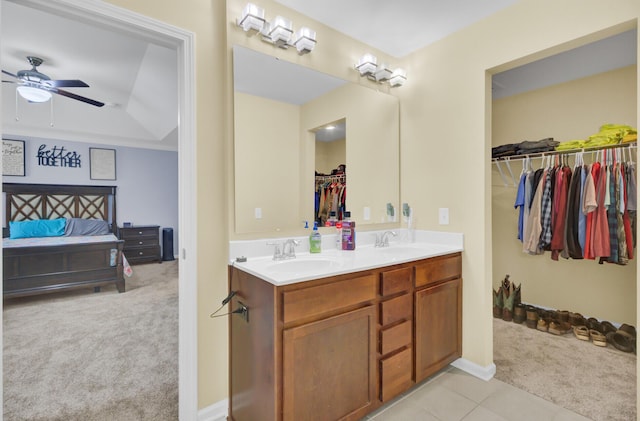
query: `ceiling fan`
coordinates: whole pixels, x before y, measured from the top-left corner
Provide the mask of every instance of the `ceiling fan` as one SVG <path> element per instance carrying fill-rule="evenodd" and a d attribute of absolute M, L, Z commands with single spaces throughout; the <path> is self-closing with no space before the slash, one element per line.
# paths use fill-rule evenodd
<path fill-rule="evenodd" d="M 88 98 L 60 89 L 62 87 L 89 87 L 89 85 L 80 80 L 53 80 L 46 75 L 38 71 L 36 68 L 44 62 L 41 58 L 33 56 L 26 56 L 32 67 L 30 70 L 19 70 L 17 74 L 13 74 L 3 69 L 1 72 L 18 80 L 16 82 L 3 80 L 3 82 L 20 84 L 17 88 L 18 93 L 30 102 L 47 102 L 51 97 L 51 93 L 53 93 L 90 104 L 99 107 L 105 106 L 105 103 Z"/>

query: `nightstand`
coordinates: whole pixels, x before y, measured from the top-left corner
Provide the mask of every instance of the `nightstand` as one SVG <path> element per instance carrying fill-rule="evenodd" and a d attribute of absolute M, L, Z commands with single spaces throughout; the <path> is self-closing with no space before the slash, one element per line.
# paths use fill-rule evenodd
<path fill-rule="evenodd" d="M 161 258 L 159 232 L 159 226 L 155 225 L 137 225 L 139 226 L 119 227 L 119 238 L 124 240 L 124 245 L 123 252 L 127 260 L 130 264 L 145 263 L 155 261 L 161 263 Z"/>

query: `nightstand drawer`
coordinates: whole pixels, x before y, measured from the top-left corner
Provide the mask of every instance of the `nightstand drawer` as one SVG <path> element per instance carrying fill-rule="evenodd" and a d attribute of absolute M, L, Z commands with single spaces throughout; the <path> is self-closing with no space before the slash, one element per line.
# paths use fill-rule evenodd
<path fill-rule="evenodd" d="M 138 247 L 157 246 L 158 244 L 158 238 L 150 237 L 141 237 L 137 238 L 127 238 L 125 241 L 124 250 L 132 249 Z"/>
<path fill-rule="evenodd" d="M 154 247 L 136 248 L 132 248 L 128 250 L 124 250 L 124 254 L 129 262 L 134 262 L 154 260 L 159 260 L 160 250 L 160 246 L 152 246 Z"/>
<path fill-rule="evenodd" d="M 121 233 L 121 238 L 125 240 L 134 239 L 144 237 L 151 237 L 157 240 L 159 237 L 159 227 L 155 226 L 156 227 L 129 227 L 120 229 Z"/>

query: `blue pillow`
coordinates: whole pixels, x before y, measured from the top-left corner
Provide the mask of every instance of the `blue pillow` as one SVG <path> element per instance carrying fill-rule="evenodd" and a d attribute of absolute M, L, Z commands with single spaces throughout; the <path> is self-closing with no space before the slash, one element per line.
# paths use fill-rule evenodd
<path fill-rule="evenodd" d="M 66 218 L 59 218 L 61 219 L 49 220 L 35 220 L 14 222 L 10 222 L 10 239 L 40 237 L 46 237 L 61 236 L 64 234 L 66 222 Z"/>

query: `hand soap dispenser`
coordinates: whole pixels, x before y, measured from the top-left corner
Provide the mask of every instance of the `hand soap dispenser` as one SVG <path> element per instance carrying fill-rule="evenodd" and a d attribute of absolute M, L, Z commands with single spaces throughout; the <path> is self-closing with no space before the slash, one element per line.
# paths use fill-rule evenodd
<path fill-rule="evenodd" d="M 317 222 L 314 222 L 314 227 L 312 232 L 309 238 L 310 244 L 310 253 L 320 253 L 321 251 L 321 235 L 318 230 Z"/>

